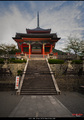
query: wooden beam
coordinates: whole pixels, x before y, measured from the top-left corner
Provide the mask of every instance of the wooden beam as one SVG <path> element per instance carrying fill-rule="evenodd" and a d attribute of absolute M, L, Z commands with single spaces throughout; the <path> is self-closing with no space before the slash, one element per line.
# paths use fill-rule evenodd
<path fill-rule="evenodd" d="M 13 39 L 17 42 L 21 42 L 30 41 L 46 41 L 53 42 L 57 42 L 59 40 L 55 39 L 57 40 L 53 40 L 50 38 L 28 38 L 16 39 L 17 38 Z"/>
<path fill-rule="evenodd" d="M 25 40 L 30 41 L 28 40 L 33 41 L 38 41 L 43 40 L 41 41 L 46 40 L 51 40 L 51 38 L 22 38 L 22 40 Z"/>

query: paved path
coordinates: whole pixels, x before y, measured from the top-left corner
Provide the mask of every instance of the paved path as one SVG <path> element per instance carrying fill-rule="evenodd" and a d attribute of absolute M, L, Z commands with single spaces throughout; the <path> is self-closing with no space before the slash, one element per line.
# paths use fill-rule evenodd
<path fill-rule="evenodd" d="M 70 111 L 55 97 L 57 96 L 23 96 L 19 103 L 11 113 L 9 116 L 10 117 L 72 117 L 72 115 Z"/>

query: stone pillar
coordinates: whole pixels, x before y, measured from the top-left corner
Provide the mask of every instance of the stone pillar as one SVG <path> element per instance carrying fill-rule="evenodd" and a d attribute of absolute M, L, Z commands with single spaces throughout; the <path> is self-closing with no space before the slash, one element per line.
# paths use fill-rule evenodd
<path fill-rule="evenodd" d="M 68 60 L 68 69 L 74 70 L 73 69 L 73 68 L 71 64 L 71 62 L 72 61 Z"/>

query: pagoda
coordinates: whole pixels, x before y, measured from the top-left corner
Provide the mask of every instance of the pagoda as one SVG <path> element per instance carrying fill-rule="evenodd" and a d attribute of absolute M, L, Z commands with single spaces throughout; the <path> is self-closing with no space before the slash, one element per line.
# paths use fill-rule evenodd
<path fill-rule="evenodd" d="M 40 27 L 39 26 L 39 11 L 37 14 L 37 27 L 34 29 L 26 29 L 26 33 L 16 33 L 15 37 L 12 37 L 15 42 L 16 40 L 18 47 L 19 51 L 20 52 L 15 54 L 28 54 L 30 59 L 31 55 L 32 54 L 42 54 L 43 56 L 52 53 L 53 48 L 55 47 L 55 43 L 59 40 L 61 39 L 59 38 L 58 38 L 56 33 L 51 33 L 51 29 L 44 29 Z"/>

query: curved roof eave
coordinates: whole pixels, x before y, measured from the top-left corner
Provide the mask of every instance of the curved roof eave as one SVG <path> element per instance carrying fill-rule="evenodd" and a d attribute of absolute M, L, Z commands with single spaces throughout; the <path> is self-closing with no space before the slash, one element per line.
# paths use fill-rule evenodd
<path fill-rule="evenodd" d="M 31 29 L 27 29 L 25 30 L 32 31 L 51 31 L 51 29 L 45 29 L 38 27 L 37 28 Z"/>

